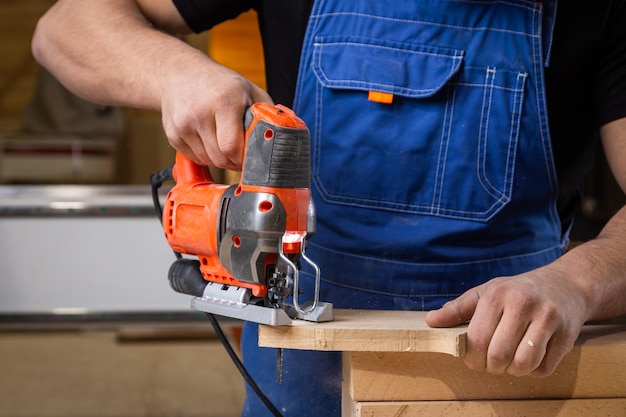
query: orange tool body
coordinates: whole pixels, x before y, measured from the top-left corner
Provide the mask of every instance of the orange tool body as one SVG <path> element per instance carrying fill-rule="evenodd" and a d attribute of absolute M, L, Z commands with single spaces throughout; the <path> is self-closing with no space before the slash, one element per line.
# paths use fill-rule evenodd
<path fill-rule="evenodd" d="M 196 296 L 191 306 L 199 310 L 267 324 L 290 324 L 291 317 L 317 321 L 332 320 L 332 305 L 319 302 L 319 268 L 305 256 L 306 241 L 315 231 L 315 213 L 310 190 L 310 153 L 309 132 L 304 122 L 285 106 L 256 103 L 248 109 L 244 120 L 245 134 L 243 165 L 240 183 L 229 186 L 213 182 L 208 168 L 196 164 L 178 152 L 172 173 L 176 184 L 168 193 L 163 210 L 163 225 L 167 242 L 175 251 L 197 257 L 197 261 L 177 260 L 170 270 L 170 282 L 175 290 Z M 312 302 L 306 308 L 299 305 L 299 268 L 302 261 L 312 265 L 316 276 L 316 287 Z M 293 297 L 293 306 L 284 302 L 289 297 Z"/>

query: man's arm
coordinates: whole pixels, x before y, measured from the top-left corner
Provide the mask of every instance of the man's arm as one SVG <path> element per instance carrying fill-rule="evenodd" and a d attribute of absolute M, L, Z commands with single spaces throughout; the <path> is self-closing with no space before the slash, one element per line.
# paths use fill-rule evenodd
<path fill-rule="evenodd" d="M 241 76 L 215 63 L 204 53 L 180 40 L 177 36 L 190 32 L 171 0 L 59 0 L 42 18 L 38 24 L 33 39 L 32 47 L 35 58 L 73 92 L 91 101 L 106 104 L 154 109 L 162 111 L 164 129 L 172 146 L 197 162 L 229 169 L 239 169 L 241 161 L 243 130 L 242 124 L 244 109 L 256 101 L 272 101 L 265 92 Z"/>
<path fill-rule="evenodd" d="M 563 356 L 571 350 L 584 322 L 616 317 L 626 314 L 626 223 L 626 206 L 611 219 L 596 238 L 574 248 L 552 263 L 536 270 L 516 276 L 497 278 L 468 291 L 439 310 L 428 312 L 426 322 L 433 327 L 449 327 L 471 320 L 468 329 L 468 348 L 465 360 L 469 368 L 500 374 L 545 376 L 553 373 Z M 626 117 L 602 126 L 601 135 L 610 166 L 622 190 L 626 190 Z"/>

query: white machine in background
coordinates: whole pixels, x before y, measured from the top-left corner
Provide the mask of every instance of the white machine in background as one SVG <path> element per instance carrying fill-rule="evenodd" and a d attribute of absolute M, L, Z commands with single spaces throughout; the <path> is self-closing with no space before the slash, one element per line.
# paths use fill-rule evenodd
<path fill-rule="evenodd" d="M 154 211 L 149 186 L 60 186 L 0 186 L 0 314 L 31 313 L 114 313 L 141 312 L 189 312 L 189 297 L 171 290 L 166 273 L 175 256 L 164 240 L 160 222 Z"/>
<path fill-rule="evenodd" d="M 26 134 L 19 132 L 0 134 L 0 183 L 103 183 L 112 182 L 115 177 L 115 155 L 117 143 L 116 138 L 82 138 L 78 136 L 64 135 L 49 136 L 44 135 Z"/>

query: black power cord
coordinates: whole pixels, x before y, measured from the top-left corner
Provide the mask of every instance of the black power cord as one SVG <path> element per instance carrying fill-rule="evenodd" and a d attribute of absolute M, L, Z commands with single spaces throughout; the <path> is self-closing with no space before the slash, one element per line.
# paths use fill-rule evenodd
<path fill-rule="evenodd" d="M 242 362 L 233 350 L 231 345 L 222 330 L 215 316 L 210 313 L 205 313 L 213 326 L 220 340 L 225 347 L 228 354 L 244 379 L 254 391 L 262 402 L 275 417 L 282 417 L 281 413 L 265 395 L 249 373 Z"/>
<path fill-rule="evenodd" d="M 163 211 L 162 207 L 160 203 L 158 191 L 163 184 L 165 182 L 174 180 L 173 175 L 173 168 L 174 167 L 170 166 L 150 175 L 151 192 L 153 204 L 160 223 L 162 226 Z M 174 254 L 177 259 L 182 259 L 182 254 L 174 250 L 173 249 Z"/>
<path fill-rule="evenodd" d="M 269 398 L 265 395 L 249 373 L 235 351 L 214 314 L 205 312 L 219 339 L 234 364 L 245 381 L 255 393 L 271 413 L 276 417 L 284 417 L 273 404 Z M 162 225 L 163 210 L 160 203 L 158 191 L 164 182 L 173 180 L 172 167 L 167 167 L 150 176 L 151 191 L 154 208 Z M 181 253 L 174 251 L 176 258 L 181 260 L 182 256 Z"/>

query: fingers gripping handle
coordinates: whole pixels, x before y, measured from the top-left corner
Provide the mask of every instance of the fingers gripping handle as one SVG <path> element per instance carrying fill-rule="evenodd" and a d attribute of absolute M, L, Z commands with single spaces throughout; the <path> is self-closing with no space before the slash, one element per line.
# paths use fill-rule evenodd
<path fill-rule="evenodd" d="M 186 185 L 190 185 L 208 183 L 213 183 L 213 181 L 208 167 L 199 165 L 189 159 L 181 153 L 177 151 L 175 164 L 172 173 L 177 184 Z"/>
<path fill-rule="evenodd" d="M 310 135 L 305 123 L 291 110 L 281 105 L 273 105 L 266 103 L 255 103 L 246 110 L 244 117 L 245 136 L 244 141 L 244 164 L 242 172 L 242 184 L 253 186 L 263 186 L 285 188 L 309 188 L 311 179 L 310 164 Z M 208 167 L 196 164 L 181 153 L 177 152 L 173 173 L 176 184 L 190 184 L 213 183 Z"/>

